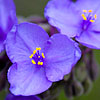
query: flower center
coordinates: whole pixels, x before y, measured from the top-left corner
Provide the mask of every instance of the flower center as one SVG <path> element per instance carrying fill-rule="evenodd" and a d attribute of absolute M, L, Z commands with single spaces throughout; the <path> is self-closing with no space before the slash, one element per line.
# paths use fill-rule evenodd
<path fill-rule="evenodd" d="M 37 49 L 33 51 L 33 54 L 32 54 L 28 57 L 32 59 L 31 63 L 32 62 L 33 64 L 42 65 L 43 65 L 44 59 L 45 58 L 44 53 L 40 53 L 41 48 L 39 47 L 40 48 L 35 48 Z"/>
<path fill-rule="evenodd" d="M 97 15 L 96 14 L 94 15 L 92 10 L 83 10 L 82 17 L 83 18 L 82 29 L 85 30 L 88 28 L 91 23 L 95 22 L 96 18 L 97 20 Z"/>

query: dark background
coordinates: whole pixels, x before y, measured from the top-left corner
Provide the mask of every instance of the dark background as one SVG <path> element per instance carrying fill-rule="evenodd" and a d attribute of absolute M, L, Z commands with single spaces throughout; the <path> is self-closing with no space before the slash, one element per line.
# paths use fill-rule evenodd
<path fill-rule="evenodd" d="M 14 0 L 16 5 L 17 15 L 25 16 L 26 17 L 32 15 L 38 15 L 43 16 L 44 14 L 44 8 L 46 4 L 48 1 L 49 0 Z M 93 84 L 93 87 L 91 91 L 90 92 L 90 93 L 83 95 L 79 97 L 77 97 L 73 100 L 100 100 L 100 74 L 98 78 Z M 100 68 L 100 50 L 94 50 L 95 57 L 99 65 L 99 70 Z M 67 100 L 65 96 L 64 91 L 62 91 L 59 97 L 59 100 Z M 5 96 L 5 92 L 4 89 L 1 93 L 0 91 L 0 100 L 4 100 Z"/>

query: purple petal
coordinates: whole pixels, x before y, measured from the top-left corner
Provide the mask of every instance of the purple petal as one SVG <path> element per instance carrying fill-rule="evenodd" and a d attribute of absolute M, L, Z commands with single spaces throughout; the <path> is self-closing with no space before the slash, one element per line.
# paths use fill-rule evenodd
<path fill-rule="evenodd" d="M 48 20 L 50 24 L 58 28 L 58 31 L 59 29 L 61 33 L 66 35 L 70 37 L 72 37 L 76 36 L 77 33 L 78 35 L 78 28 L 80 27 L 79 25 L 81 17 L 80 18 L 80 13 L 76 11 L 78 10 L 74 10 L 74 6 L 75 6 L 70 0 L 70 5 L 68 1 L 69 0 L 50 0 L 47 5 L 45 9 L 45 13 L 44 14 L 45 16 Z"/>
<path fill-rule="evenodd" d="M 32 62 L 23 62 L 22 64 L 22 62 L 18 64 L 13 64 L 8 71 L 8 80 L 10 83 L 10 91 L 15 95 L 22 95 L 26 96 L 31 95 L 35 95 L 45 91 L 52 85 L 52 82 L 48 81 L 45 74 L 44 69 L 43 67 L 39 68 L 36 66 L 32 64 L 30 63 Z"/>
<path fill-rule="evenodd" d="M 81 56 L 81 52 L 78 50 L 77 49 L 78 48 L 79 50 L 78 46 L 77 48 L 76 47 L 75 43 L 71 40 L 67 38 L 67 36 L 59 34 L 55 34 L 57 35 L 54 35 L 49 39 L 47 43 L 48 43 L 46 47 L 45 54 L 45 63 L 46 75 L 48 79 L 48 80 L 53 81 L 57 81 L 63 79 L 63 76 L 70 73 L 71 70 L 73 66 L 80 57 Z"/>
<path fill-rule="evenodd" d="M 8 94 L 5 100 L 40 100 L 40 98 L 36 96 L 16 96 L 12 94 Z"/>
<path fill-rule="evenodd" d="M 91 25 L 90 30 L 100 32 L 100 9 L 99 11 L 100 8 L 98 9 L 97 10 L 95 13 L 97 16 L 96 20 L 94 21 L 96 22 L 91 23 Z"/>
<path fill-rule="evenodd" d="M 81 33 L 81 35 L 76 37 L 77 42 L 78 41 L 85 46 L 89 47 L 90 48 L 96 49 L 100 49 L 100 31 L 99 33 L 97 32 L 98 33 L 91 31 L 88 31 Z"/>
<path fill-rule="evenodd" d="M 2 44 L 0 44 L 0 45 L 4 45 L 3 42 L 6 38 L 7 34 L 11 29 L 13 25 L 17 23 L 17 19 L 16 14 L 15 6 L 13 2 L 13 0 L 0 0 L 0 43 L 2 40 Z"/>
<path fill-rule="evenodd" d="M 1 53 L 4 49 L 4 44 L 2 40 L 0 43 L 0 51 Z"/>
<path fill-rule="evenodd" d="M 36 48 L 36 47 L 40 47 L 43 48 L 45 43 L 49 37 L 47 33 L 39 26 L 35 24 L 29 23 L 23 23 L 18 25 L 14 27 L 13 27 L 12 31 L 8 34 L 6 44 L 6 50 L 8 55 L 12 62 L 16 62 L 20 61 L 29 60 L 29 57 L 33 52 Z"/>
<path fill-rule="evenodd" d="M 87 1 L 83 0 L 77 0 L 76 4 L 75 2 L 76 8 L 79 8 L 77 9 L 81 11 L 84 10 L 97 10 L 98 6 L 99 8 L 100 2 L 99 0 L 97 0 L 93 1 L 95 0 L 85 0 Z M 92 5 L 92 6 L 91 7 L 91 5 Z"/>
<path fill-rule="evenodd" d="M 75 57 L 73 65 L 74 66 L 81 57 L 81 51 L 77 43 L 73 41 L 75 46 L 75 50 L 76 48 L 75 53 Z"/>

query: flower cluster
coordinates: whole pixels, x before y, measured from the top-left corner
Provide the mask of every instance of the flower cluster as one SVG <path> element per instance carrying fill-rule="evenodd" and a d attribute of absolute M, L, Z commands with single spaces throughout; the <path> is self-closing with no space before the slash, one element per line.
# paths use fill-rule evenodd
<path fill-rule="evenodd" d="M 9 94 L 6 99 L 7 100 L 41 100 L 35 96 L 29 96 L 32 95 L 36 95 L 41 93 L 47 90 L 51 87 L 53 82 L 55 82 L 63 80 L 65 75 L 69 74 L 75 65 L 79 60 L 81 57 L 81 51 L 79 47 L 79 43 L 80 43 L 90 48 L 96 49 L 100 49 L 100 29 L 99 25 L 100 21 L 100 16 L 99 18 L 100 13 L 98 9 L 100 4 L 98 0 L 95 1 L 95 5 L 91 0 L 76 0 L 78 1 L 74 2 L 71 0 L 50 0 L 45 8 L 45 16 L 50 24 L 58 29 L 57 33 L 50 36 L 48 34 L 43 28 L 38 25 L 34 23 L 25 22 L 18 24 L 16 15 L 15 6 L 13 2 L 13 0 L 0 0 L 0 19 L 1 17 L 0 26 L 0 52 L 5 49 L 7 55 L 12 63 L 12 64 L 8 70 L 7 77 L 10 84 L 10 88 L 9 90 L 15 95 Z M 13 96 L 16 95 L 18 96 Z"/>

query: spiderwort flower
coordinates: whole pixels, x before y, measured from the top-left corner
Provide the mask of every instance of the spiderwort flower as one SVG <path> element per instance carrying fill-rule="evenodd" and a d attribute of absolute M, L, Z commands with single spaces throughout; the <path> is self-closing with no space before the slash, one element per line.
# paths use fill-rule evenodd
<path fill-rule="evenodd" d="M 99 8 L 100 2 L 99 0 L 92 1 L 94 0 L 78 0 L 74 3 L 71 1 L 67 0 L 53 0 L 49 1 L 45 9 L 45 16 L 48 20 L 50 24 L 58 28 L 58 29 L 62 34 L 66 34 L 69 37 L 75 37 L 76 40 L 86 46 L 90 48 L 96 49 L 100 49 L 100 18 L 100 12 Z M 71 2 L 68 4 L 67 1 Z"/>
<path fill-rule="evenodd" d="M 49 38 L 48 34 L 39 26 L 35 24 L 29 23 L 22 23 L 18 25 L 17 25 L 12 29 L 10 33 L 8 33 L 6 44 L 6 48 L 7 54 L 12 62 L 13 64 L 8 71 L 8 80 L 10 83 L 10 90 L 13 94 L 18 95 L 25 95 L 25 96 L 29 95 L 33 95 L 38 94 L 45 91 L 46 90 L 52 85 L 52 82 L 58 81 L 63 79 L 63 76 L 70 73 L 72 67 L 79 59 L 81 55 L 81 52 L 77 44 L 71 40 L 67 38 L 67 36 L 59 34 L 56 34 L 52 36 Z"/>
<path fill-rule="evenodd" d="M 4 49 L 4 45 L 6 38 L 7 34 L 11 29 L 14 24 L 17 23 L 16 13 L 15 8 L 15 4 L 14 6 L 13 0 L 0 0 L 0 52 Z"/>
<path fill-rule="evenodd" d="M 40 100 L 40 98 L 36 96 L 16 96 L 12 94 L 8 94 L 5 99 L 6 100 Z"/>

